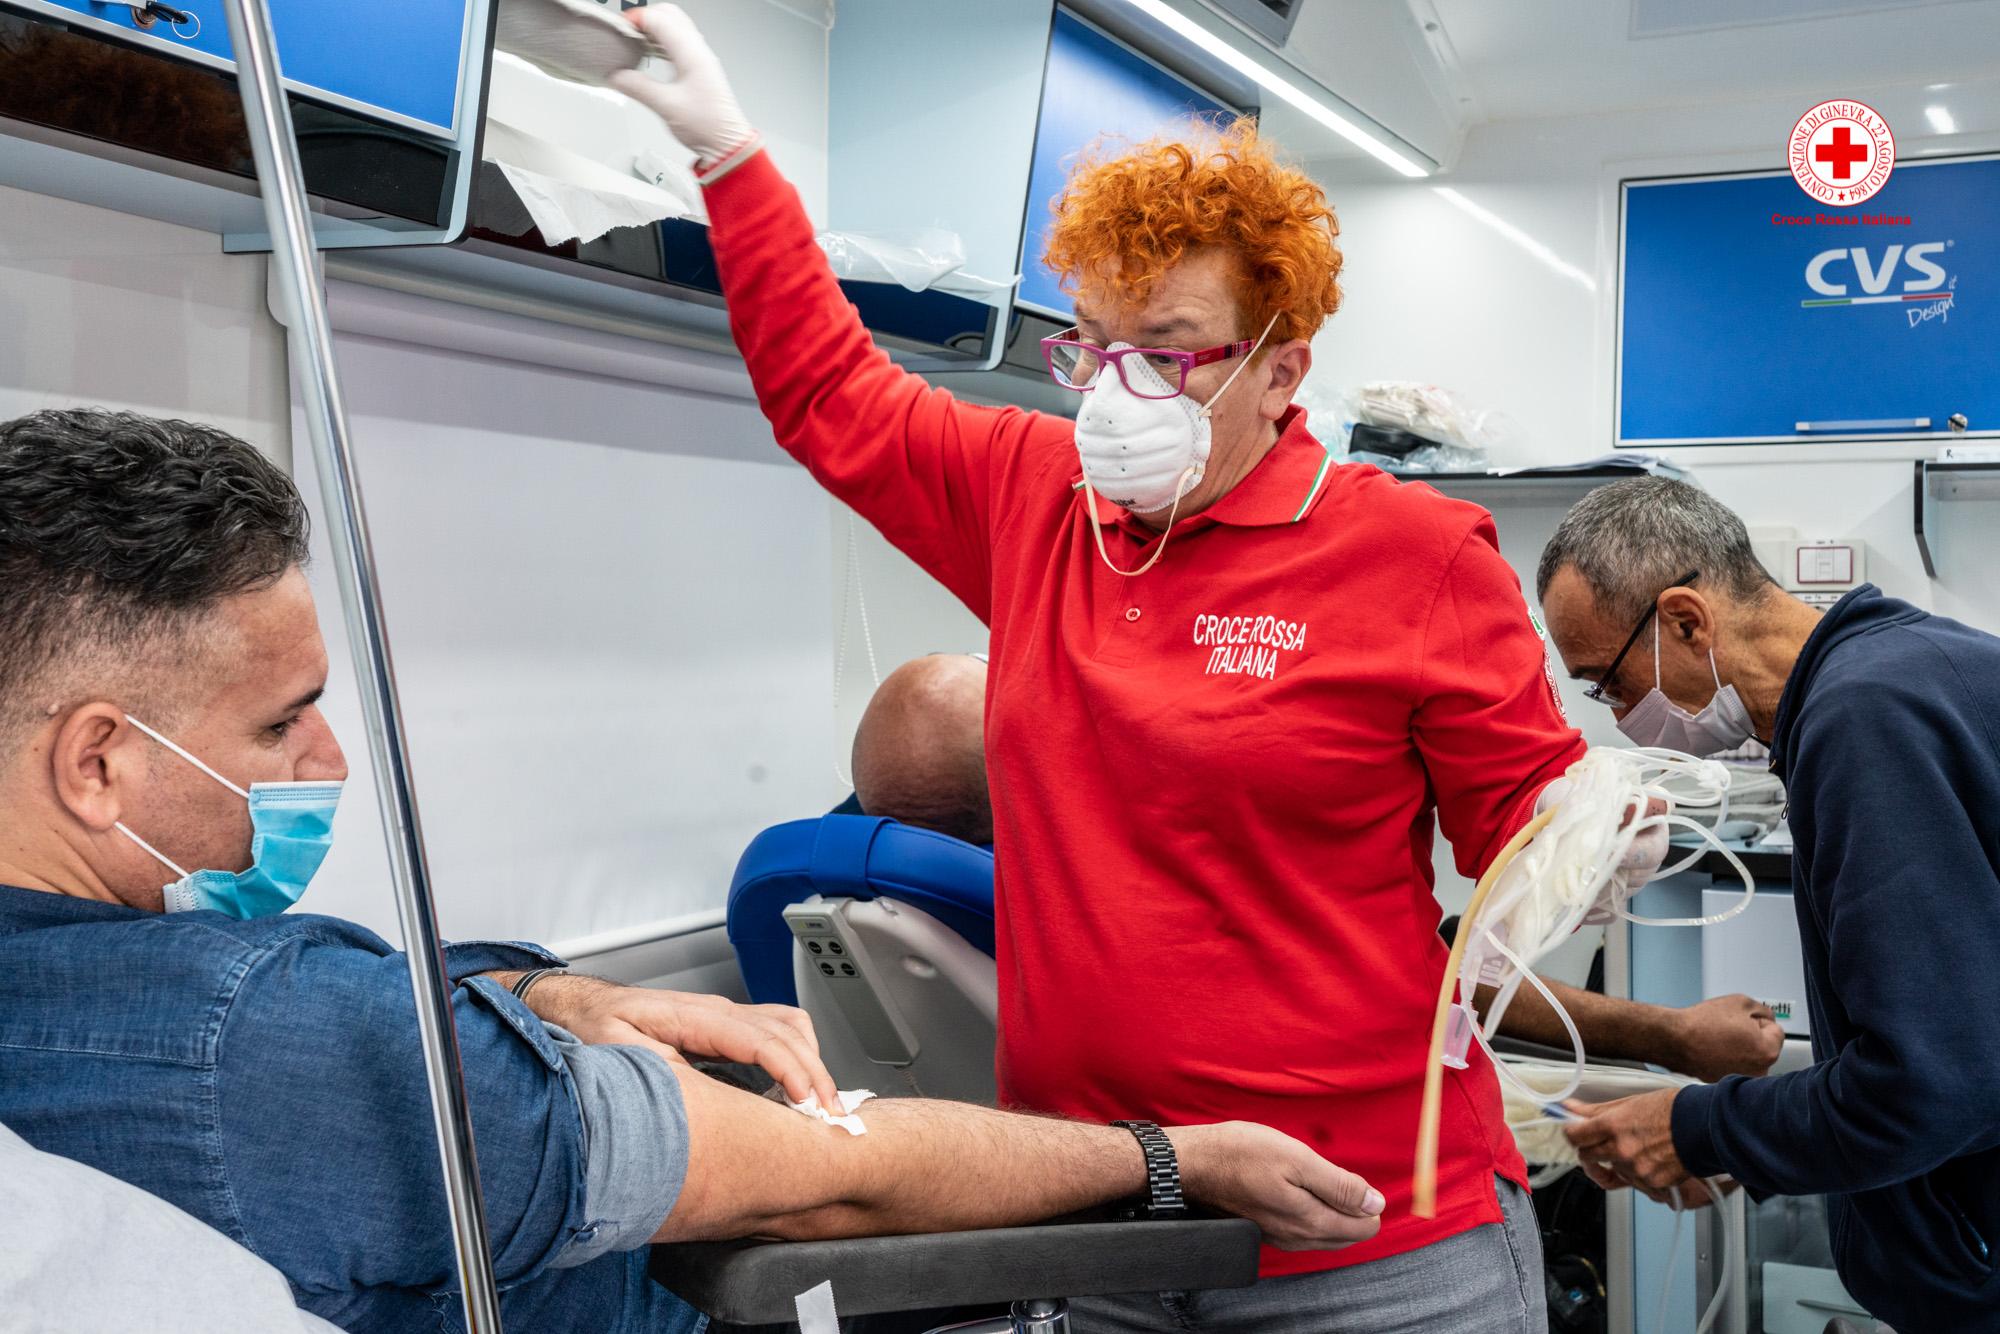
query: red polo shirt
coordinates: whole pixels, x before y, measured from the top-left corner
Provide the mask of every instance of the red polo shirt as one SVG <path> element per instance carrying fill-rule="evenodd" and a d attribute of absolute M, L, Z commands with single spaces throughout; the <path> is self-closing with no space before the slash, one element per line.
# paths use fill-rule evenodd
<path fill-rule="evenodd" d="M 707 202 L 733 329 L 779 443 L 986 622 L 992 634 L 985 742 L 994 804 L 1002 1097 L 1014 1105 L 1095 1120 L 1142 1117 L 1170 1124 L 1245 1119 L 1281 1128 L 1369 1180 L 1389 1201 L 1378 1237 L 1340 1252 L 1265 1253 L 1266 1275 L 1322 1270 L 1406 1251 L 1500 1218 L 1493 1177 L 1524 1178 L 1487 1062 L 1447 1078 L 1437 1218 L 1410 1215 L 1410 1183 L 1429 1023 L 1445 960 L 1430 866 L 1434 823 L 1441 824 L 1465 873 L 1474 875 L 1529 816 L 1536 793 L 1584 752 L 1556 705 L 1542 644 L 1485 511 L 1359 465 L 1335 465 L 1293 409 L 1272 452 L 1229 495 L 1174 528 L 1164 559 L 1143 576 L 1122 578 L 1100 562 L 1086 515 L 1069 420 L 962 403 L 896 367 L 875 347 L 826 267 L 795 193 L 762 153 L 708 187 Z M 1160 538 L 1108 503 L 1100 507 L 1112 560 L 1134 569 Z"/>

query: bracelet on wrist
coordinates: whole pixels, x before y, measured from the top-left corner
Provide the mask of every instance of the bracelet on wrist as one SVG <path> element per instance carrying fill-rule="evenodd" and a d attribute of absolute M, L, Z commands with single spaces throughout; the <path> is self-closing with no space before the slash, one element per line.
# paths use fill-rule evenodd
<path fill-rule="evenodd" d="M 1147 1188 L 1143 1202 L 1136 1203 L 1124 1212 L 1124 1217 L 1151 1219 L 1182 1217 L 1187 1213 L 1176 1153 L 1170 1139 L 1157 1124 L 1149 1121 L 1121 1120 L 1110 1123 L 1131 1133 L 1139 1143 L 1145 1160 Z"/>
<path fill-rule="evenodd" d="M 566 970 L 559 967 L 544 967 L 527 971 L 517 978 L 510 990 L 515 997 L 525 1003 L 530 989 L 545 977 L 552 975 L 566 975 Z"/>

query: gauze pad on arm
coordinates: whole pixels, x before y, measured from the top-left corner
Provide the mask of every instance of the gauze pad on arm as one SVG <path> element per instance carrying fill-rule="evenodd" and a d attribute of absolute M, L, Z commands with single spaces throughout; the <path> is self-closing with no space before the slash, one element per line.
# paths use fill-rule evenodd
<path fill-rule="evenodd" d="M 871 1090 L 841 1090 L 839 1094 L 841 1105 L 837 1113 L 821 1106 L 816 1093 L 811 1093 L 802 1101 L 786 1101 L 785 1105 L 800 1113 L 845 1129 L 852 1135 L 867 1134 L 867 1127 L 855 1113 L 862 1104 L 876 1096 Z"/>

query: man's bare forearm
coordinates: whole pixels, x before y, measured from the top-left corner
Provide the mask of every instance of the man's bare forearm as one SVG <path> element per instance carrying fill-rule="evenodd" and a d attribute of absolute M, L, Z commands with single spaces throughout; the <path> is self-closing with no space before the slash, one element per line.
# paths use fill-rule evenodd
<path fill-rule="evenodd" d="M 846 1144 L 853 1178 L 848 1198 L 783 1222 L 783 1235 L 798 1238 L 997 1227 L 1035 1222 L 1141 1192 L 1145 1187 L 1144 1158 L 1134 1138 L 1123 1129 L 999 1112 L 971 1105 L 896 1099 L 867 1105 L 869 1133 Z"/>
<path fill-rule="evenodd" d="M 689 1116 L 691 1152 L 687 1182 L 656 1241 L 764 1235 L 798 1239 L 1007 1226 L 1041 1220 L 1141 1192 L 1145 1186 L 1143 1156 L 1131 1135 L 1119 1129 L 1004 1113 L 962 1104 L 906 1099 L 872 1101 L 863 1110 L 869 1133 L 856 1136 L 677 1067 Z"/>
<path fill-rule="evenodd" d="M 1675 1067 L 1680 1055 L 1679 1013 L 1668 1008 L 1600 995 L 1545 978 L 1546 983 L 1576 1024 L 1588 1054 L 1604 1058 L 1645 1061 Z M 1572 1043 L 1559 1017 L 1532 985 L 1523 983 L 1506 1011 L 1499 1032 L 1505 1036 L 1567 1050 Z M 1497 993 L 1493 987 L 1480 986 L 1474 1001 L 1483 1017 Z"/>

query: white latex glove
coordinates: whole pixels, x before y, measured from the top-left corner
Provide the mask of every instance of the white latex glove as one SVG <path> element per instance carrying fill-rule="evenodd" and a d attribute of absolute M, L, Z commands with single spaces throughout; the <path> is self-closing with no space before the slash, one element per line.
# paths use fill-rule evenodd
<path fill-rule="evenodd" d="M 1559 806 L 1567 797 L 1573 786 L 1567 776 L 1559 776 L 1547 784 L 1538 795 L 1533 810 L 1534 816 L 1539 816 Z"/>
<path fill-rule="evenodd" d="M 1619 872 L 1624 881 L 1627 896 L 1637 893 L 1663 866 L 1669 854 L 1669 834 L 1664 826 L 1655 826 L 1645 830 L 1637 837 L 1620 862 Z"/>
<path fill-rule="evenodd" d="M 1665 863 L 1670 851 L 1668 832 L 1664 827 L 1656 826 L 1642 831 L 1622 857 L 1617 871 L 1620 902 L 1637 893 Z M 1548 783 L 1538 795 L 1533 812 L 1539 815 L 1560 805 L 1573 786 L 1565 775 Z M 1587 924 L 1598 924 L 1611 919 L 1608 913 L 1595 910 L 1585 920 Z M 1648 803 L 1648 815 L 1664 812 L 1665 804 L 1655 798 Z"/>
<path fill-rule="evenodd" d="M 657 80 L 633 69 L 611 75 L 609 86 L 658 113 L 677 141 L 696 153 L 701 162 L 716 162 L 752 139 L 756 132 L 745 120 L 718 58 L 685 12 L 675 4 L 651 4 L 626 14 L 675 67 L 675 77 L 670 81 Z"/>

